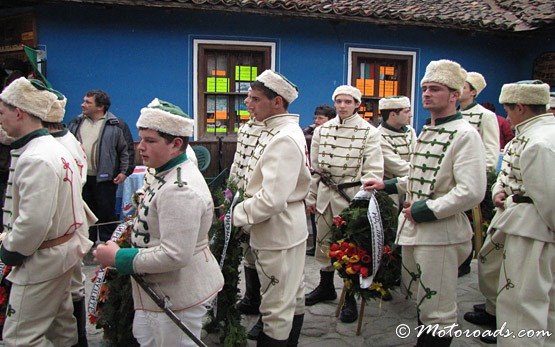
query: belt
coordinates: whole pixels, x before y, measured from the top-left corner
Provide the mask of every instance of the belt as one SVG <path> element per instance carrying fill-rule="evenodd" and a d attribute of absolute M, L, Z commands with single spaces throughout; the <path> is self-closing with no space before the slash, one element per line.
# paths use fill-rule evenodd
<path fill-rule="evenodd" d="M 533 200 L 530 197 L 521 195 L 512 195 L 512 200 L 513 202 L 518 204 L 521 203 L 528 203 L 533 204 Z"/>
<path fill-rule="evenodd" d="M 60 245 L 68 241 L 73 237 L 74 233 L 75 232 L 67 234 L 66 234 L 57 238 L 44 241 L 39 247 L 38 250 L 43 249 L 50 248 L 55 246 Z"/>

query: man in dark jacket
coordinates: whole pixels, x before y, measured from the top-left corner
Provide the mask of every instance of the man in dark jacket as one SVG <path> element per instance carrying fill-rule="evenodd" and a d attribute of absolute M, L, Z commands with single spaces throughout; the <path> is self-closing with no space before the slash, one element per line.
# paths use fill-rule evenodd
<path fill-rule="evenodd" d="M 112 233 L 115 228 L 115 224 L 103 224 L 116 221 L 115 208 L 117 185 L 122 184 L 134 169 L 134 149 L 132 136 L 126 123 L 107 110 L 112 105 L 108 94 L 100 90 L 91 90 L 84 96 L 82 106 L 82 114 L 75 118 L 69 123 L 68 128 L 83 145 L 87 158 L 88 169 L 86 183 L 83 188 L 83 198 L 97 217 L 100 226 L 89 229 L 89 238 L 94 242 L 98 239 L 103 242 L 110 239 Z"/>

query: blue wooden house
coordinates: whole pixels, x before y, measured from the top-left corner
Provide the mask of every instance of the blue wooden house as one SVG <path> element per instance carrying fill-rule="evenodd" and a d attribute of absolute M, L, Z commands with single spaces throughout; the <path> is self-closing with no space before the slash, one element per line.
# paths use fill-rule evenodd
<path fill-rule="evenodd" d="M 209 171 L 216 172 L 231 164 L 238 126 L 248 118 L 243 102 L 249 82 L 267 67 L 281 72 L 299 87 L 300 96 L 290 107 L 290 111 L 301 115 L 301 126 L 311 124 L 315 106 L 325 103 L 332 104 L 331 94 L 338 85 L 350 84 L 362 90 L 364 100 L 359 112 L 371 122 L 378 122 L 377 100 L 386 95 L 406 95 L 413 101 L 414 125 L 419 131 L 428 116 L 420 103 L 420 80 L 429 61 L 444 58 L 458 61 L 467 71 L 477 71 L 485 75 L 488 85 L 479 97 L 478 102 L 492 102 L 503 113 L 497 101 L 502 84 L 524 79 L 541 78 L 555 88 L 555 1 L 537 0 L 531 6 L 527 0 L 389 0 L 297 0 L 115 0 L 54 0 L 44 1 L 22 0 L 5 0 L 0 3 L 0 62 L 23 56 L 20 44 L 24 43 L 40 50 L 41 65 L 49 81 L 68 98 L 66 121 L 79 114 L 83 96 L 89 89 L 103 89 L 112 96 L 112 112 L 126 121 L 137 139 L 135 124 L 141 108 L 157 97 L 177 104 L 195 119 L 195 141 L 204 144 L 211 149 L 214 159 Z"/>

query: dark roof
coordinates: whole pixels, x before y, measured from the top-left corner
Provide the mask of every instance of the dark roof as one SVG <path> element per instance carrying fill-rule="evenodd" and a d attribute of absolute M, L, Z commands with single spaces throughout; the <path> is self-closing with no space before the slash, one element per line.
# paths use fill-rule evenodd
<path fill-rule="evenodd" d="M 463 30 L 517 32 L 555 26 L 555 0 L 549 0 L 362 0 L 358 1 L 350 0 L 112 0 L 51 0 L 50 3 L 80 3 L 114 5 L 183 8 L 205 10 L 250 13 L 255 13 L 264 15 L 295 16 L 333 19 L 343 21 L 356 21 L 390 25 L 410 25 L 459 29 Z"/>

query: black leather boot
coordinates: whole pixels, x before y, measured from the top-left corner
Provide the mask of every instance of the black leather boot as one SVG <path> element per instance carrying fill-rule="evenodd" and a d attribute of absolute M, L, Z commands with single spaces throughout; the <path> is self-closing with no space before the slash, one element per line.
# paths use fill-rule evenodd
<path fill-rule="evenodd" d="M 334 300 L 337 298 L 337 294 L 335 290 L 334 283 L 334 271 L 324 271 L 320 270 L 320 282 L 318 286 L 314 290 L 309 293 L 305 295 L 305 305 L 310 306 L 323 301 Z"/>
<path fill-rule="evenodd" d="M 244 314 L 260 314 L 259 309 L 261 297 L 260 296 L 260 283 L 256 269 L 251 268 L 244 266 L 245 280 L 245 284 L 246 290 L 243 299 L 239 301 L 236 305 L 237 310 Z"/>
<path fill-rule="evenodd" d="M 257 347 L 278 347 L 287 346 L 287 340 L 277 340 L 270 337 L 263 332 L 260 332 L 260 334 L 257 341 Z"/>
<path fill-rule="evenodd" d="M 255 324 L 247 334 L 247 338 L 251 340 L 257 340 L 261 333 L 263 329 L 263 323 L 261 317 L 261 315 Z"/>
<path fill-rule="evenodd" d="M 291 346 L 294 347 L 298 345 L 298 342 L 302 328 L 303 323 L 304 319 L 304 314 L 299 314 L 301 315 L 295 315 L 293 320 L 293 324 L 287 342 L 287 346 Z"/>
<path fill-rule="evenodd" d="M 471 253 L 467 259 L 458 267 L 458 277 L 462 277 L 463 276 L 470 273 L 471 271 L 470 263 L 471 263 L 473 257 L 472 256 L 472 251 Z"/>
<path fill-rule="evenodd" d="M 82 347 L 88 347 L 87 335 L 86 328 L 86 323 L 87 325 L 86 319 L 85 300 L 86 299 L 82 298 L 77 301 L 73 301 L 73 314 L 77 321 L 78 343 L 73 346 Z"/>
<path fill-rule="evenodd" d="M 473 305 L 473 308 L 475 312 L 485 312 L 485 303 L 481 303 L 483 304 L 477 304 Z"/>
<path fill-rule="evenodd" d="M 358 317 L 357 303 L 353 293 L 349 291 L 345 297 L 345 301 L 340 314 L 340 320 L 345 323 L 351 323 L 356 321 Z"/>
<path fill-rule="evenodd" d="M 446 337 L 448 336 L 441 337 L 435 336 L 430 333 L 423 332 L 419 337 L 418 335 L 416 347 L 449 347 L 451 343 L 453 338 L 451 337 Z"/>
<path fill-rule="evenodd" d="M 490 328 L 494 328 L 491 330 L 495 330 L 496 324 L 496 316 L 488 313 L 484 311 L 485 312 L 468 312 L 464 314 L 464 319 L 469 322 L 478 325 L 485 326 Z"/>

